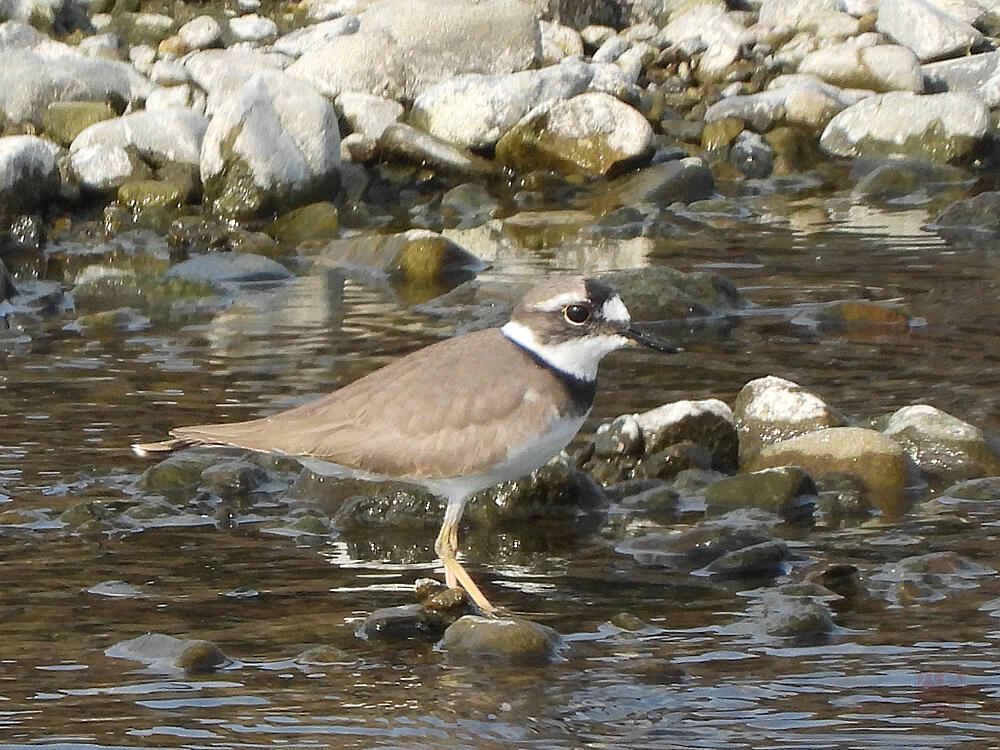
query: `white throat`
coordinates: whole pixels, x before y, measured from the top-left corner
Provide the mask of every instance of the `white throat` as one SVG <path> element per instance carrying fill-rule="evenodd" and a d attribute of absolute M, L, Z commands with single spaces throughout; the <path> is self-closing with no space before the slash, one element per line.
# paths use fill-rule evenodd
<path fill-rule="evenodd" d="M 511 320 L 501 328 L 501 333 L 510 340 L 526 349 L 555 369 L 580 380 L 591 382 L 596 380 L 600 361 L 607 354 L 625 346 L 630 342 L 623 336 L 614 334 L 583 337 L 555 344 L 540 343 L 532 330 L 519 322 Z"/>

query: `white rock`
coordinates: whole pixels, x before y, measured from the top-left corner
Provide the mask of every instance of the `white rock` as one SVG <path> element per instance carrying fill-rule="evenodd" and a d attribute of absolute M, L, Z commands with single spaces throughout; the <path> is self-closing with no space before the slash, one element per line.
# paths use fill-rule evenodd
<path fill-rule="evenodd" d="M 582 36 L 573 28 L 556 23 L 544 21 L 540 21 L 542 52 L 542 58 L 543 64 L 551 64 L 559 61 L 566 57 L 578 57 L 584 55 L 584 46 Z"/>
<path fill-rule="evenodd" d="M 206 50 L 190 54 L 184 58 L 184 64 L 193 81 L 208 94 L 208 113 L 214 112 L 214 101 L 227 98 L 242 88 L 248 79 L 258 73 L 279 69 L 287 63 L 287 56 L 256 50 L 229 48 L 216 50 Z"/>
<path fill-rule="evenodd" d="M 134 166 L 126 150 L 120 146 L 101 144 L 94 144 L 80 149 L 70 154 L 70 167 L 80 186 L 91 190 L 103 192 L 116 189 L 130 178 L 134 170 Z"/>
<path fill-rule="evenodd" d="M 403 106 L 397 102 L 357 92 L 343 92 L 336 100 L 335 107 L 352 132 L 363 136 L 372 141 L 377 141 L 387 127 L 401 119 L 404 112 Z"/>
<path fill-rule="evenodd" d="M 786 77 L 777 86 L 766 91 L 751 95 L 734 96 L 720 101 L 708 108 L 705 117 L 707 122 L 733 117 L 744 120 L 756 132 L 765 132 L 780 124 L 800 125 L 812 128 L 822 127 L 854 100 L 845 100 L 842 91 L 811 76 Z"/>
<path fill-rule="evenodd" d="M 145 109 L 149 111 L 168 109 L 177 109 L 188 110 L 201 115 L 205 114 L 206 97 L 204 93 L 188 84 L 178 86 L 162 87 L 157 88 L 147 97 Z"/>
<path fill-rule="evenodd" d="M 410 117 L 413 124 L 442 139 L 466 148 L 483 148 L 492 146 L 511 127 L 530 110 L 545 101 L 565 99 L 585 91 L 593 76 L 591 67 L 577 61 L 568 62 L 536 70 L 489 76 L 471 74 L 456 76 L 429 88 L 415 100 Z"/>
<path fill-rule="evenodd" d="M 908 92 L 891 92 L 863 100 L 842 111 L 828 123 L 820 139 L 820 146 L 828 153 L 839 156 L 856 156 L 877 154 L 913 152 L 939 160 L 948 160 L 964 154 L 985 137 L 990 125 L 989 110 L 984 101 L 966 93 L 947 93 L 922 96 Z"/>
<path fill-rule="evenodd" d="M 592 57 L 592 62 L 613 62 L 630 47 L 629 42 L 619 35 L 614 35 L 605 40 Z"/>
<path fill-rule="evenodd" d="M 121 45 L 121 38 L 115 33 L 108 32 L 95 35 L 82 39 L 77 46 L 77 50 L 81 53 L 93 57 L 104 57 L 110 59 L 118 59 Z"/>
<path fill-rule="evenodd" d="M 188 164 L 199 164 L 201 147 L 208 123 L 206 118 L 196 113 L 179 109 L 166 109 L 151 111 L 141 111 L 96 123 L 83 130 L 74 140 L 70 147 L 71 154 L 92 145 L 116 146 L 135 149 L 143 159 L 155 163 L 176 162 Z"/>
<path fill-rule="evenodd" d="M 868 15 L 876 13 L 878 5 L 878 0 L 838 0 L 837 9 L 852 16 L 859 18 Z"/>
<path fill-rule="evenodd" d="M 229 24 L 231 32 L 237 40 L 252 42 L 263 42 L 275 38 L 278 34 L 277 24 L 273 20 L 254 14 L 248 14 L 230 20 Z"/>
<path fill-rule="evenodd" d="M 683 400 L 666 404 L 649 411 L 635 415 L 636 422 L 643 434 L 652 434 L 664 431 L 665 429 L 686 419 L 707 414 L 716 416 L 730 423 L 734 423 L 734 416 L 730 406 L 718 399 L 707 399 L 703 400 Z"/>
<path fill-rule="evenodd" d="M 726 12 L 725 6 L 707 4 L 697 6 L 671 20 L 655 38 L 655 43 L 660 47 L 675 46 L 692 46 L 692 40 L 697 40 L 704 48 L 715 44 L 737 46 L 752 43 L 754 36 L 731 14 Z"/>
<path fill-rule="evenodd" d="M 971 93 L 982 99 L 991 108 L 1000 106 L 1000 52 L 990 52 L 922 65 L 922 72 L 929 86 L 936 90 L 961 91 Z"/>
<path fill-rule="evenodd" d="M 848 88 L 866 88 L 881 92 L 893 90 L 923 91 L 923 77 L 918 59 L 908 48 L 896 45 L 860 46 L 848 42 L 825 47 L 807 55 L 799 66 L 799 73 L 815 75 L 829 83 Z"/>
<path fill-rule="evenodd" d="M 207 15 L 201 15 L 184 24 L 177 30 L 177 35 L 188 49 L 194 50 L 212 47 L 220 46 L 222 41 L 222 27 L 216 19 Z"/>
<path fill-rule="evenodd" d="M 285 35 L 276 40 L 272 46 L 273 50 L 292 57 L 299 57 L 306 52 L 322 47 L 337 37 L 352 34 L 358 30 L 360 22 L 358 16 L 348 15 L 302 28 Z"/>
<path fill-rule="evenodd" d="M 856 18 L 839 10 L 837 0 L 763 0 L 759 14 L 759 22 L 765 26 L 810 30 L 817 36 L 823 38 L 856 36 L 861 28 Z"/>
<path fill-rule="evenodd" d="M 147 76 L 150 75 L 153 66 L 157 59 L 157 51 L 149 45 L 141 44 L 130 48 L 128 52 L 128 58 L 137 71 Z"/>
<path fill-rule="evenodd" d="M 379 0 L 363 15 L 358 33 L 335 39 L 326 47 L 304 54 L 288 71 L 307 79 L 327 96 L 336 97 L 341 91 L 352 90 L 399 100 L 411 100 L 434 83 L 461 73 L 497 74 L 532 68 L 541 58 L 541 39 L 539 26 L 529 6 L 514 0 L 485 0 L 476 4 L 465 0 L 441 0 L 415 3 L 410 0 Z"/>
<path fill-rule="evenodd" d="M 278 71 L 263 71 L 252 76 L 240 90 L 219 103 L 206 133 L 201 154 L 200 168 L 207 202 L 218 210 L 224 207 L 216 201 L 231 187 L 228 181 L 231 167 L 238 163 L 249 170 L 254 184 L 262 192 L 258 206 L 263 207 L 272 202 L 292 202 L 300 195 L 335 181 L 340 163 L 340 139 L 336 111 L 326 99 L 305 82 Z"/>
<path fill-rule="evenodd" d="M 39 125 L 43 111 L 54 101 L 98 101 L 111 98 L 134 104 L 144 99 L 152 87 L 149 81 L 131 66 L 123 62 L 85 56 L 66 45 L 23 32 L 15 22 L 0 24 L 0 110 L 10 123 L 31 122 Z"/>
<path fill-rule="evenodd" d="M 190 75 L 182 63 L 174 60 L 169 60 L 163 59 L 155 62 L 150 73 L 151 81 L 159 86 L 176 86 L 187 83 L 191 80 Z"/>
<path fill-rule="evenodd" d="M 911 49 L 922 62 L 968 53 L 969 48 L 982 41 L 982 35 L 971 26 L 943 12 L 924 0 L 880 0 L 877 27 L 879 31 L 898 43 Z"/>
<path fill-rule="evenodd" d="M 62 150 L 56 144 L 36 136 L 20 135 L 0 137 L 0 204 L 6 212 L 13 213 L 33 210 L 39 202 L 58 190 L 57 158 Z"/>
<path fill-rule="evenodd" d="M 608 94 L 622 100 L 635 100 L 638 95 L 638 90 L 633 79 L 629 78 L 631 71 L 626 71 L 615 63 L 596 63 L 590 65 L 591 78 L 587 90 L 591 92 Z"/>
<path fill-rule="evenodd" d="M 608 39 L 617 33 L 613 27 L 605 25 L 590 24 L 584 27 L 580 32 L 583 42 L 587 45 L 593 48 L 598 48 Z"/>

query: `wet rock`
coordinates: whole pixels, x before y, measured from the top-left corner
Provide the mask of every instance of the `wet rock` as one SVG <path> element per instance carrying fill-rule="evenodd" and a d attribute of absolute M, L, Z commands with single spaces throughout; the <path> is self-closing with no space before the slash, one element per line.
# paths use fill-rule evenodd
<path fill-rule="evenodd" d="M 620 177 L 608 184 L 607 192 L 597 198 L 596 203 L 605 211 L 620 206 L 636 206 L 642 204 L 669 205 L 675 202 L 687 203 L 711 197 L 714 193 L 714 176 L 706 164 L 699 158 L 691 157 L 649 166 L 629 175 Z"/>
<path fill-rule="evenodd" d="M 13 22 L 6 22 L 0 34 L 0 51 L 5 62 L 0 68 L 0 111 L 10 123 L 30 122 L 39 125 L 46 109 L 55 101 L 105 101 L 115 105 L 118 112 L 127 104 L 134 104 L 144 99 L 151 89 L 150 82 L 127 63 L 81 55 L 71 47 L 51 40 L 27 26 Z"/>
<path fill-rule="evenodd" d="M 843 418 L 816 395 L 791 381 L 772 376 L 751 380 L 741 390 L 735 400 L 733 410 L 735 423 L 739 438 L 739 463 L 744 464 L 767 446 L 780 441 L 827 427 L 838 427 L 844 424 Z"/>
<path fill-rule="evenodd" d="M 280 216 L 266 227 L 267 233 L 283 244 L 296 245 L 309 241 L 323 241 L 335 239 L 339 234 L 339 216 L 335 206 L 328 202 L 319 202 L 294 209 Z"/>
<path fill-rule="evenodd" d="M 607 504 L 607 497 L 599 485 L 590 477 L 577 469 L 565 458 L 559 457 L 532 472 L 529 476 L 506 482 L 478 493 L 471 498 L 464 515 L 471 522 L 490 528 L 508 526 L 515 527 L 519 524 L 537 522 L 544 519 L 560 520 L 564 523 L 576 521 L 580 516 L 602 510 Z"/>
<path fill-rule="evenodd" d="M 350 132 L 359 133 L 376 142 L 382 135 L 386 128 L 400 120 L 404 112 L 403 106 L 397 102 L 363 93 L 345 91 L 336 99 L 335 108 L 348 126 Z"/>
<path fill-rule="evenodd" d="M 964 247 L 981 248 L 984 242 L 990 243 L 1000 237 L 1000 191 L 986 191 L 972 198 L 958 200 L 945 208 L 929 226 L 951 243 Z"/>
<path fill-rule="evenodd" d="M 203 451 L 181 451 L 171 455 L 150 467 L 142 474 L 137 483 L 140 488 L 150 493 L 166 493 L 183 492 L 196 488 L 200 481 L 202 473 L 218 461 L 218 457 Z"/>
<path fill-rule="evenodd" d="M 411 126 L 401 123 L 395 123 L 385 128 L 378 144 L 382 157 L 389 160 L 396 160 L 432 169 L 445 174 L 472 177 L 480 177 L 494 174 L 497 170 L 493 163 Z"/>
<path fill-rule="evenodd" d="M 615 98 L 604 93 L 587 93 L 562 101 L 548 102 L 540 105 L 526 115 L 500 139 L 496 146 L 497 159 L 511 168 L 527 171 L 542 168 L 562 173 L 600 176 L 648 160 L 652 153 L 652 128 L 639 112 Z"/>
<path fill-rule="evenodd" d="M 973 46 L 982 41 L 982 36 L 976 29 L 951 15 L 945 10 L 926 0 L 880 0 L 877 27 L 879 31 L 900 44 L 911 49 L 922 62 L 965 54 Z"/>
<path fill-rule="evenodd" d="M 282 36 L 271 45 L 274 50 L 290 57 L 299 57 L 307 52 L 322 48 L 338 37 L 355 33 L 360 25 L 360 20 L 357 15 L 348 14 L 340 17 L 305 26 Z"/>
<path fill-rule="evenodd" d="M 838 156 L 877 156 L 889 154 L 902 154 L 942 162 L 955 161 L 968 155 L 980 144 L 989 129 L 989 111 L 985 103 L 967 94 L 958 92 L 920 96 L 909 92 L 891 92 L 862 100 L 839 113 L 827 125 L 820 139 L 820 146 L 827 153 Z"/>
<path fill-rule="evenodd" d="M 664 265 L 638 270 L 614 272 L 602 276 L 628 300 L 629 310 L 635 320 L 660 320 L 691 317 L 722 316 L 731 311 L 745 308 L 748 304 L 731 281 L 719 274 L 698 271 L 686 273 Z"/>
<path fill-rule="evenodd" d="M 975 579 L 994 574 L 994 570 L 974 562 L 954 552 L 933 553 L 905 558 L 895 563 L 888 563 L 869 577 L 872 588 L 892 603 L 897 605 L 922 604 L 940 601 L 949 597 L 956 591 L 975 588 L 979 586 Z"/>
<path fill-rule="evenodd" d="M 802 469 L 792 465 L 729 477 L 709 485 L 706 489 L 705 496 L 708 513 L 714 515 L 745 507 L 759 508 L 776 514 L 784 519 L 798 522 L 811 520 L 817 492 L 817 488 L 811 477 Z"/>
<path fill-rule="evenodd" d="M 123 517 L 118 508 L 110 503 L 99 501 L 84 501 L 72 505 L 62 512 L 58 517 L 59 522 L 63 525 L 63 532 L 79 535 L 88 535 L 135 531 L 140 528 L 129 519 Z"/>
<path fill-rule="evenodd" d="M 450 226 L 454 225 L 460 228 L 474 227 L 479 225 L 496 215 L 499 205 L 498 201 L 483 187 L 479 184 L 470 182 L 461 184 L 445 192 L 441 200 L 441 211 Z"/>
<path fill-rule="evenodd" d="M 145 596 L 141 591 L 124 581 L 120 580 L 111 580 L 101 582 L 92 586 L 87 589 L 87 593 L 114 599 L 139 599 Z"/>
<path fill-rule="evenodd" d="M 237 496 L 245 496 L 264 487 L 270 479 L 267 472 L 260 466 L 246 459 L 237 459 L 217 463 L 205 469 L 199 477 L 200 486 L 204 489 L 225 498 Z"/>
<path fill-rule="evenodd" d="M 181 110 L 163 110 L 159 111 L 141 111 L 97 123 L 86 128 L 75 138 L 70 147 L 71 154 L 85 148 L 98 145 L 134 150 L 144 159 L 155 165 L 161 165 L 168 162 L 179 162 L 185 164 L 198 164 L 203 140 L 208 124 L 207 118 L 192 112 Z"/>
<path fill-rule="evenodd" d="M 257 218 L 277 209 L 287 209 L 315 199 L 333 196 L 339 184 L 340 140 L 336 113 L 328 101 L 311 87 L 282 73 L 267 71 L 253 76 L 239 92 L 219 103 L 205 133 L 200 162 L 201 178 L 204 185 L 206 206 L 217 215 L 233 219 Z"/>
<path fill-rule="evenodd" d="M 59 174 L 56 161 L 60 151 L 59 147 L 47 140 L 33 136 L 22 135 L 0 137 L 0 213 L 9 215 L 32 210 L 59 193 Z"/>
<path fill-rule="evenodd" d="M 941 487 L 958 481 L 988 476 L 1000 475 L 1000 440 L 984 433 L 981 429 L 929 405 L 920 404 L 901 408 L 888 417 L 882 429 L 883 433 L 900 443 L 911 455 L 932 486 Z"/>
<path fill-rule="evenodd" d="M 970 184 L 972 178 L 965 170 L 948 165 L 910 159 L 893 159 L 886 163 L 880 164 L 863 175 L 859 180 L 853 191 L 854 195 L 874 204 L 898 202 L 912 204 L 922 202 L 935 193 L 946 189 Z"/>
<path fill-rule="evenodd" d="M 357 637 L 370 641 L 390 641 L 413 640 L 436 641 L 443 635 L 453 620 L 431 611 L 420 604 L 409 604 L 375 610 L 367 616 L 357 632 Z"/>
<path fill-rule="evenodd" d="M 196 674 L 212 672 L 232 666 L 234 662 L 222 652 L 218 646 L 210 641 L 198 639 L 182 639 L 159 633 L 148 633 L 136 638 L 117 643 L 105 650 L 105 654 L 111 658 L 125 659 L 145 663 L 150 669 L 158 672 Z"/>
<path fill-rule="evenodd" d="M 831 610 L 827 605 L 810 597 L 785 595 L 780 592 L 764 596 L 762 603 L 762 628 L 766 634 L 773 637 L 790 638 L 798 642 L 815 642 L 824 638 L 836 630 Z"/>
<path fill-rule="evenodd" d="M 332 241 L 324 245 L 323 262 L 330 265 L 361 265 L 380 270 L 392 278 L 418 286 L 449 280 L 457 281 L 470 278 L 486 267 L 484 263 L 453 241 L 437 233 L 419 229 L 415 229 L 396 235 L 380 235 Z"/>
<path fill-rule="evenodd" d="M 16 294 L 17 290 L 13 282 L 13 278 L 1 258 L 0 260 L 0 303 L 8 300 Z M 4 327 L 5 320 L 0 320 L 0 327 Z"/>
<path fill-rule="evenodd" d="M 924 91 L 924 79 L 918 59 L 907 47 L 895 45 L 879 45 L 864 47 L 850 41 L 820 49 L 807 55 L 799 66 L 798 72 L 802 74 L 812 74 L 831 84 L 844 88 L 867 89 L 882 93 L 895 90 L 910 91 L 920 93 Z"/>
<path fill-rule="evenodd" d="M 782 540 L 772 539 L 724 553 L 710 562 L 703 568 L 704 572 L 722 577 L 731 578 L 771 577 L 784 573 L 784 564 L 790 554 L 787 546 Z"/>
<path fill-rule="evenodd" d="M 80 316 L 71 323 L 64 327 L 64 330 L 82 331 L 91 330 L 104 330 L 139 331 L 148 329 L 151 325 L 151 319 L 132 308 L 124 307 L 111 310 Z"/>
<path fill-rule="evenodd" d="M 910 318 L 905 311 L 893 307 L 887 304 L 876 303 L 866 300 L 844 300 L 826 304 L 819 308 L 814 315 L 816 321 L 823 327 L 838 328 L 872 326 L 888 326 L 904 328 L 909 324 Z"/>
<path fill-rule="evenodd" d="M 335 527 L 348 534 L 359 531 L 366 533 L 375 528 L 390 528 L 395 531 L 404 530 L 430 530 L 439 527 L 445 503 L 439 498 L 426 492 L 408 487 L 404 489 L 392 484 L 369 484 L 362 487 L 364 494 L 356 495 L 348 499 L 337 511 L 333 521 Z"/>
<path fill-rule="evenodd" d="M 46 109 L 42 116 L 42 128 L 48 138 L 64 146 L 69 146 L 79 133 L 95 123 L 113 118 L 117 115 L 108 104 L 101 102 L 59 101 L 52 104 Z"/>
<path fill-rule="evenodd" d="M 522 618 L 493 618 L 466 616 L 458 620 L 446 630 L 438 646 L 451 660 L 461 662 L 476 662 L 483 661 L 525 665 L 549 663 L 557 659 L 563 645 L 560 636 L 549 627 Z"/>
<path fill-rule="evenodd" d="M 832 427 L 808 433 L 766 446 L 742 467 L 747 471 L 756 471 L 767 468 L 791 465 L 803 467 L 810 475 L 818 478 L 829 472 L 841 472 L 857 478 L 867 491 L 868 499 L 885 514 L 895 518 L 907 510 L 915 492 L 921 484 L 911 460 L 899 444 L 887 436 L 872 430 L 850 427 Z"/>
<path fill-rule="evenodd" d="M 409 119 L 411 124 L 462 148 L 477 149 L 490 148 L 523 117 L 536 106 L 550 100 L 563 100 L 585 92 L 594 72 L 586 64 L 575 61 L 542 69 L 490 76 L 475 74 L 466 74 L 447 79 L 427 89 L 415 100 Z"/>
<path fill-rule="evenodd" d="M 187 184 L 174 181 L 146 180 L 136 180 L 130 179 L 119 186 L 117 193 L 117 199 L 120 204 L 131 208 L 137 212 L 153 207 L 158 207 L 178 210 L 188 201 L 189 189 Z"/>
<path fill-rule="evenodd" d="M 761 136 L 755 133 L 743 131 L 729 149 L 729 163 L 749 178 L 764 178 L 770 175 L 774 166 L 775 157 L 773 149 Z"/>
<path fill-rule="evenodd" d="M 716 399 L 698 401 L 677 401 L 637 415 L 637 424 L 642 434 L 645 453 L 653 453 L 680 442 L 689 441 L 708 448 L 713 456 L 712 467 L 722 471 L 735 470 L 737 457 L 737 436 L 732 412 L 726 404 Z"/>
<path fill-rule="evenodd" d="M 490 0 L 480 3 L 457 0 L 415 6 L 407 0 L 382 0 L 363 13 L 358 33 L 338 37 L 321 47 L 305 53 L 289 68 L 289 72 L 307 79 L 327 96 L 335 97 L 343 91 L 357 91 L 398 100 L 413 100 L 426 88 L 441 80 L 460 73 L 477 72 L 487 74 L 506 73 L 530 68 L 541 59 L 541 48 L 538 24 L 529 7 L 513 0 Z"/>
<path fill-rule="evenodd" d="M 283 266 L 275 261 L 265 257 L 248 253 L 229 252 L 227 253 L 210 253 L 193 257 L 168 269 L 164 275 L 168 278 L 176 278 L 213 283 L 235 283 L 269 281 L 280 281 L 294 278 L 292 274 Z"/>
<path fill-rule="evenodd" d="M 1000 105 L 1000 51 L 994 51 L 926 64 L 921 69 L 928 89 L 932 91 L 956 91 L 967 92 L 986 102 L 992 108 Z"/>

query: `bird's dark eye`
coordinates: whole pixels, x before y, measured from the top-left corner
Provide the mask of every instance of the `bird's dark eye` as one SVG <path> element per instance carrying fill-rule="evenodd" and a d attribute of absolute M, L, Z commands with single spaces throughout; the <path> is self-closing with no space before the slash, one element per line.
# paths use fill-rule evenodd
<path fill-rule="evenodd" d="M 580 304 L 572 304 L 564 307 L 564 318 L 570 323 L 576 325 L 580 325 L 584 323 L 590 318 L 591 312 L 587 306 Z"/>

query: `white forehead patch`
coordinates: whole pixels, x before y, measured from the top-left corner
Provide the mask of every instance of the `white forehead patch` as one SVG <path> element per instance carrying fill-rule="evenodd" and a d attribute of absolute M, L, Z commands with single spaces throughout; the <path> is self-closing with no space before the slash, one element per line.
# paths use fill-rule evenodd
<path fill-rule="evenodd" d="M 601 315 L 606 321 L 626 323 L 630 322 L 630 314 L 620 297 L 616 294 L 605 302 L 602 307 Z"/>
<path fill-rule="evenodd" d="M 612 334 L 579 338 L 554 344 L 547 344 L 538 341 L 531 329 L 516 321 L 510 321 L 501 328 L 502 333 L 509 339 L 526 349 L 555 369 L 581 380 L 596 381 L 599 362 L 606 354 L 626 346 L 630 343 L 626 337 Z"/>

